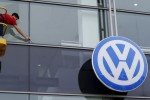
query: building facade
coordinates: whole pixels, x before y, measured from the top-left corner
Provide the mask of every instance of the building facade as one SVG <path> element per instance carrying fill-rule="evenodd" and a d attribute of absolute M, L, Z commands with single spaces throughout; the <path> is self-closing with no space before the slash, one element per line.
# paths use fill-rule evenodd
<path fill-rule="evenodd" d="M 8 43 L 5 56 L 0 58 L 1 63 L 0 82 L 0 100 L 7 100 L 11 99 L 20 100 L 59 100 L 66 99 L 70 100 L 70 98 L 76 100 L 117 100 L 115 99 L 123 100 L 150 99 L 149 86 L 149 73 L 143 84 L 135 90 L 127 92 L 117 92 L 109 89 L 102 84 L 96 77 L 92 68 L 91 59 L 93 50 L 102 39 L 112 36 L 122 36 L 130 39 L 140 46 L 142 50 L 145 54 L 149 64 L 150 42 L 149 44 L 150 20 L 150 13 L 149 0 L 37 0 L 0 0 L 0 6 L 3 6 L 7 8 L 9 14 L 16 12 L 19 14 L 20 18 L 17 23 L 24 33 L 28 35 L 32 40 L 28 42 L 24 42 L 21 36 L 14 30 L 12 26 L 8 27 L 5 37 L 7 39 Z M 2 13 L 4 11 L 0 11 Z"/>

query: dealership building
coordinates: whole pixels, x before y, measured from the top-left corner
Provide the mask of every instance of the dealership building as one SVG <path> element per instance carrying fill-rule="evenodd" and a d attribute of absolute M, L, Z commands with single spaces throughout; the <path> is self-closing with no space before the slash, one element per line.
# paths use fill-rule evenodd
<path fill-rule="evenodd" d="M 75 100 L 137 100 L 150 99 L 150 84 L 148 68 L 150 57 L 150 44 L 149 40 L 150 36 L 150 0 L 0 0 L 0 6 L 7 8 L 7 13 L 10 14 L 14 12 L 19 13 L 20 19 L 16 21 L 18 25 L 26 35 L 30 37 L 31 41 L 25 42 L 22 36 L 10 25 L 7 29 L 5 36 L 4 36 L 7 40 L 7 48 L 4 56 L 0 57 L 1 66 L 0 75 L 0 100 Z M 0 13 L 4 13 L 1 8 Z"/>

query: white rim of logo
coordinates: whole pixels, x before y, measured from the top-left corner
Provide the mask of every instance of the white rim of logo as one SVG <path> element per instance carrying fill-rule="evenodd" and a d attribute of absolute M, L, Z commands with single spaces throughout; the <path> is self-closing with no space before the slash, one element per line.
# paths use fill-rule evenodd
<path fill-rule="evenodd" d="M 105 85 L 109 88 L 113 90 L 119 91 L 123 92 L 130 91 L 137 88 L 138 87 L 143 83 L 146 78 L 148 72 L 148 68 L 147 61 L 145 56 L 141 50 L 135 43 L 128 39 L 123 37 L 110 37 L 101 41 L 95 49 L 94 49 L 92 57 L 92 63 L 94 71 L 98 79 Z M 114 48 L 113 49 L 119 58 L 118 65 L 119 66 L 115 66 L 114 63 L 111 58 L 107 51 L 106 51 L 108 47 Z M 128 55 L 130 48 L 135 52 L 134 58 L 130 68 L 129 67 L 127 64 L 126 60 L 127 56 L 131 56 L 132 55 Z M 120 80 L 118 79 L 121 73 L 122 69 L 124 69 L 128 78 L 128 80 L 124 81 L 125 80 Z M 121 44 L 125 45 L 124 51 L 121 53 L 117 47 L 116 44 Z M 106 61 L 109 65 L 109 67 L 112 73 L 110 74 L 106 69 L 104 62 L 104 58 L 108 61 Z M 134 73 L 135 73 L 138 62 L 140 62 L 139 65 L 139 69 L 137 74 L 133 77 Z"/>

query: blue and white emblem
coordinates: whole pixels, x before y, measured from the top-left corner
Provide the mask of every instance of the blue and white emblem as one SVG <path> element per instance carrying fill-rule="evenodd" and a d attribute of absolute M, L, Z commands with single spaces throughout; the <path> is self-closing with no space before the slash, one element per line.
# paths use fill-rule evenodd
<path fill-rule="evenodd" d="M 126 38 L 122 37 L 110 37 L 101 41 L 94 50 L 93 52 L 92 59 L 92 63 L 94 71 L 97 77 L 104 85 L 113 90 L 121 92 L 125 92 L 133 90 L 137 88 L 143 83 L 146 78 L 148 71 L 148 67 L 147 60 L 144 54 L 139 47 L 139 46 L 130 40 Z"/>

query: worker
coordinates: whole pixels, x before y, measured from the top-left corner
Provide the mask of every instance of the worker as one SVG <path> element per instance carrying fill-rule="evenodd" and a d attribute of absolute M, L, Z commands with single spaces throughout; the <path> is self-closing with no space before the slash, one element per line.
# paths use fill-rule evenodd
<path fill-rule="evenodd" d="M 12 13 L 12 15 L 8 14 L 0 14 L 0 22 L 4 23 L 8 25 L 12 25 L 16 30 L 18 33 L 24 37 L 25 41 L 29 41 L 30 39 L 28 36 L 23 33 L 23 32 L 18 26 L 16 21 L 19 19 L 19 15 L 16 13 Z M 4 36 L 3 30 L 4 28 L 2 24 L 0 24 L 0 36 Z"/>

